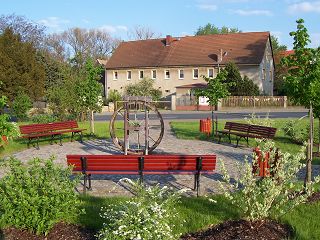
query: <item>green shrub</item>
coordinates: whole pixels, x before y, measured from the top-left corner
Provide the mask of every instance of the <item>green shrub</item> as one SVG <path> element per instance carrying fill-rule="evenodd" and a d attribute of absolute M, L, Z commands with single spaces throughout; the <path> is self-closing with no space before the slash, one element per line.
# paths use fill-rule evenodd
<path fill-rule="evenodd" d="M 276 152 L 275 144 L 269 140 L 265 144 L 259 143 L 263 160 L 268 153 L 269 155 L 269 166 L 272 166 L 270 173 L 271 176 L 262 178 L 258 177 L 253 174 L 252 165 L 258 166 L 258 157 L 254 152 L 253 157 L 253 164 L 246 159 L 244 164 L 237 163 L 239 173 L 239 177 L 231 182 L 230 174 L 228 174 L 222 161 L 220 165 L 223 173 L 223 180 L 219 185 L 227 198 L 231 200 L 233 205 L 239 208 L 244 218 L 251 221 L 260 220 L 272 217 L 277 219 L 288 212 L 301 203 L 305 202 L 311 194 L 313 190 L 313 183 L 308 184 L 307 189 L 298 184 L 297 173 L 305 166 L 300 161 L 305 158 L 305 146 L 301 149 L 300 153 L 293 155 L 286 153 Z M 277 153 L 279 157 L 278 160 L 273 162 Z M 316 178 L 315 182 L 319 182 L 319 178 Z"/>
<path fill-rule="evenodd" d="M 172 229 L 173 225 L 173 221 L 176 215 L 175 204 L 179 198 L 179 192 L 173 193 L 166 187 L 160 188 L 159 186 L 153 187 L 145 187 L 137 183 L 131 181 L 127 179 L 131 184 L 136 194 L 134 198 L 125 202 L 120 205 L 110 205 L 107 207 L 101 209 L 101 217 L 106 220 L 103 227 L 98 236 L 100 240 L 122 240 L 133 239 L 154 240 L 154 239 L 161 240 L 176 239 L 179 237 L 173 233 Z"/>
<path fill-rule="evenodd" d="M 260 118 L 260 116 L 256 116 L 256 115 L 257 114 L 253 113 L 248 116 L 250 116 L 249 118 L 245 118 L 246 123 L 253 125 L 258 125 L 263 126 L 272 127 L 274 121 L 272 121 L 274 120 L 269 118 L 269 114 L 267 114 L 265 118 Z"/>
<path fill-rule="evenodd" d="M 17 96 L 14 100 L 12 104 L 12 115 L 14 116 L 20 121 L 26 120 L 28 117 L 27 113 L 32 107 L 32 103 L 30 97 L 26 94 L 22 92 L 19 92 Z"/>
<path fill-rule="evenodd" d="M 31 121 L 34 123 L 47 123 L 54 122 L 58 120 L 57 117 L 51 114 L 38 114 L 33 116 L 32 115 Z"/>
<path fill-rule="evenodd" d="M 80 203 L 78 196 L 74 190 L 79 181 L 70 179 L 71 169 L 62 167 L 53 163 L 53 159 L 43 160 L 36 158 L 25 164 L 16 159 L 12 158 L 4 163 L 5 167 L 9 170 L 7 175 L 0 180 L 0 222 L 1 226 L 12 226 L 23 229 L 29 230 L 38 234 L 44 233 L 47 234 L 51 227 L 56 223 L 60 221 L 70 221 L 79 215 L 81 211 L 79 207 Z"/>

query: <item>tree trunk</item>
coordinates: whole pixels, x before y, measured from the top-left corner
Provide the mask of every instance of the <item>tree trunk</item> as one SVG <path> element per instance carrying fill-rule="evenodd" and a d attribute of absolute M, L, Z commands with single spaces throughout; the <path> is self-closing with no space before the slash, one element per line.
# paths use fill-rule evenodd
<path fill-rule="evenodd" d="M 212 108 L 211 117 L 212 131 L 212 135 L 213 139 L 213 141 L 215 136 L 214 131 L 214 111 L 213 106 L 210 107 Z"/>
<path fill-rule="evenodd" d="M 90 128 L 91 134 L 94 134 L 95 131 L 94 126 L 94 112 L 92 111 L 90 111 Z"/>
<path fill-rule="evenodd" d="M 313 146 L 313 136 L 314 126 L 313 111 L 313 107 L 311 103 L 309 112 L 310 118 L 310 130 L 308 142 L 307 159 L 306 172 L 305 185 L 311 182 L 312 174 L 312 164 Z"/>

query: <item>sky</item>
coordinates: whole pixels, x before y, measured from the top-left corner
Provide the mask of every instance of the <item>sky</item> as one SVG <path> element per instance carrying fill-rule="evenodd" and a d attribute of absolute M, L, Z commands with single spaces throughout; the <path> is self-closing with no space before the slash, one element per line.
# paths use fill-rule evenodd
<path fill-rule="evenodd" d="M 219 26 L 235 27 L 244 32 L 261 31 L 268 31 L 278 37 L 281 44 L 288 45 L 288 50 L 292 48 L 293 40 L 288 33 L 296 30 L 296 19 L 303 18 L 311 38 L 311 47 L 320 46 L 320 1 L 286 0 L 37 0 L 0 0 L 0 15 L 14 14 L 23 16 L 32 21 L 45 25 L 48 33 L 60 32 L 69 28 L 76 27 L 89 29 L 94 28 L 102 29 L 109 32 L 113 36 L 127 41 L 129 31 L 136 26 L 148 27 L 161 36 L 171 35 L 177 37 L 189 35 L 194 35 L 199 26 L 203 26 L 209 23 Z"/>

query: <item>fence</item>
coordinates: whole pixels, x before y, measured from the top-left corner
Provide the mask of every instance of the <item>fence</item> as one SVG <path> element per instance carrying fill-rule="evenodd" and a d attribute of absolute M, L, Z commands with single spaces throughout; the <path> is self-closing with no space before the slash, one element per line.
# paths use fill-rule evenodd
<path fill-rule="evenodd" d="M 271 107 L 280 108 L 285 108 L 293 106 L 296 106 L 288 100 L 286 96 L 231 96 L 221 100 L 219 104 L 218 109 L 233 108 L 267 108 Z M 180 96 L 175 99 L 176 106 L 176 110 L 211 110 L 210 106 L 198 105 L 197 100 L 194 96 Z M 174 101 L 174 97 L 172 100 Z"/>

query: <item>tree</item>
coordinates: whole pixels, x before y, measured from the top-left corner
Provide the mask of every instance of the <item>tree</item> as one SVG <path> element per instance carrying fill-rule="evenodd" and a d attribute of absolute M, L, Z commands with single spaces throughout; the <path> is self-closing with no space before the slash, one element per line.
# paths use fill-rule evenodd
<path fill-rule="evenodd" d="M 45 70 L 41 63 L 38 62 L 37 57 L 37 52 L 32 43 L 22 41 L 20 35 L 14 34 L 13 30 L 7 28 L 0 37 L 0 78 L 3 83 L 3 87 L 0 92 L 0 94 L 6 95 L 10 103 L 21 89 L 23 91 L 33 100 L 38 100 L 44 96 L 44 92 Z"/>
<path fill-rule="evenodd" d="M 162 95 L 162 92 L 159 90 L 154 88 L 154 80 L 146 78 L 145 78 L 140 81 L 136 83 L 127 85 L 125 88 L 125 95 L 132 96 L 148 96 L 152 97 L 153 100 L 156 101 L 160 99 Z"/>
<path fill-rule="evenodd" d="M 242 32 L 237 28 L 231 28 L 224 26 L 223 26 L 220 28 L 215 26 L 214 24 L 209 23 L 204 26 L 200 26 L 195 33 L 195 35 L 202 35 L 219 34 L 236 33 Z"/>
<path fill-rule="evenodd" d="M 255 96 L 259 95 L 259 87 L 250 79 L 247 76 L 241 77 L 239 69 L 235 63 L 231 62 L 230 62 L 226 64 L 225 70 L 227 71 L 226 82 L 229 83 L 228 91 L 234 96 Z"/>
<path fill-rule="evenodd" d="M 138 26 L 140 25 L 136 26 L 131 30 L 128 33 L 128 38 L 134 40 L 144 40 L 156 38 L 160 38 L 161 36 L 161 34 L 154 32 L 151 28 L 144 26 Z"/>
<path fill-rule="evenodd" d="M 90 112 L 90 119 L 91 133 L 94 133 L 94 126 L 93 111 L 101 111 L 103 104 L 103 100 L 101 95 L 102 91 L 102 85 L 97 81 L 100 80 L 102 70 L 100 65 L 96 66 L 94 65 L 94 61 L 91 59 L 87 60 L 83 74 L 86 77 L 77 83 L 76 90 L 78 97 L 78 101 L 80 105 L 84 112 Z"/>
<path fill-rule="evenodd" d="M 20 35 L 22 41 L 31 43 L 34 47 L 40 48 L 42 45 L 45 34 L 44 31 L 45 31 L 45 27 L 39 24 L 32 22 L 28 20 L 24 17 L 22 16 L 18 16 L 14 14 L 10 14 L 12 15 L 1 15 L 0 18 L 0 34 L 4 33 L 6 29 L 11 28 L 14 33 L 15 34 Z"/>
<path fill-rule="evenodd" d="M 13 101 L 11 112 L 12 110 L 12 115 L 16 117 L 18 121 L 20 121 L 27 120 L 28 116 L 28 111 L 32 108 L 32 104 L 31 100 L 28 95 L 21 91 L 17 93 L 17 95 Z"/>
<path fill-rule="evenodd" d="M 285 55 L 284 53 L 287 49 L 287 45 L 281 45 L 277 37 L 273 35 L 271 35 L 271 42 L 273 54 L 275 62 L 275 66 L 274 83 L 274 93 L 279 96 L 285 95 L 285 88 L 283 78 L 287 71 L 287 69 L 283 67 L 280 63 L 281 59 Z"/>
<path fill-rule="evenodd" d="M 304 25 L 304 20 L 300 19 L 295 22 L 297 22 L 297 30 L 290 33 L 294 40 L 293 46 L 294 53 L 282 59 L 281 63 L 289 70 L 285 78 L 285 85 L 287 89 L 288 95 L 294 102 L 302 105 L 309 109 L 310 123 L 310 134 L 308 144 L 307 171 L 305 183 L 311 182 L 311 168 L 313 141 L 313 114 L 320 119 L 319 111 L 313 112 L 313 107 L 320 107 L 320 47 L 315 49 L 306 47 L 311 41 L 307 29 Z"/>
<path fill-rule="evenodd" d="M 211 107 L 212 111 L 212 133 L 214 137 L 214 109 L 217 105 L 220 100 L 221 99 L 226 97 L 230 95 L 230 93 L 228 89 L 232 83 L 228 83 L 226 82 L 227 76 L 227 71 L 223 69 L 217 74 L 216 78 L 210 78 L 203 76 L 204 80 L 208 83 L 206 88 L 195 89 L 194 91 L 194 95 L 199 99 L 199 97 L 204 97 L 208 98 L 208 102 Z"/>

